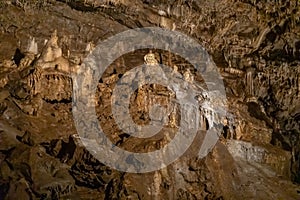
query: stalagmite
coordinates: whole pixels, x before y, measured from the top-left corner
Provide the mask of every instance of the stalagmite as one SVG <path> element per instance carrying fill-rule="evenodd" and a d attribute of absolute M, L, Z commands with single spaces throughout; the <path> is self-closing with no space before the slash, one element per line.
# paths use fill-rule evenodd
<path fill-rule="evenodd" d="M 30 40 L 27 48 L 27 52 L 35 55 L 38 54 L 38 46 L 36 42 L 35 43 L 35 39 L 34 37 L 30 37 Z"/>
<path fill-rule="evenodd" d="M 93 42 L 89 42 L 86 47 L 85 51 L 88 53 L 91 53 L 95 48 L 95 46 Z"/>
<path fill-rule="evenodd" d="M 173 73 L 175 76 L 177 72 L 178 74 L 178 67 L 179 66 L 175 65 L 173 67 Z"/>
<path fill-rule="evenodd" d="M 154 173 L 153 182 L 153 190 L 152 194 L 154 198 L 154 200 L 159 200 L 160 198 L 160 187 L 162 180 L 162 179 L 161 175 L 159 171 L 157 171 Z"/>
<path fill-rule="evenodd" d="M 154 66 L 158 64 L 158 62 L 155 57 L 156 56 L 152 53 L 151 49 L 148 54 L 144 56 L 144 60 L 146 65 Z"/>
<path fill-rule="evenodd" d="M 183 75 L 185 80 L 190 83 L 193 83 L 194 79 L 194 78 L 190 70 L 191 69 L 187 69 L 184 74 L 185 75 Z"/>
<path fill-rule="evenodd" d="M 48 62 L 53 61 L 57 58 L 63 57 L 62 56 L 62 50 L 58 45 L 58 40 L 57 31 L 54 31 L 54 32 L 51 36 L 50 40 L 46 43 L 45 49 L 40 57 L 39 62 Z"/>

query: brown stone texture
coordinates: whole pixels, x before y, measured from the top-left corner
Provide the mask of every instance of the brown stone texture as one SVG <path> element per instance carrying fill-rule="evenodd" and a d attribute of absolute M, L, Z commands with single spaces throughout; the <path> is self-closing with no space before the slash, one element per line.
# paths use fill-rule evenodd
<path fill-rule="evenodd" d="M 0 0 L 0 199 L 179 199 L 223 199 L 227 200 L 242 199 L 276 199 L 295 200 L 300 199 L 300 12 L 300 4 L 298 0 L 285 1 L 229 0 L 193 1 L 171 0 Z M 220 132 L 221 138 L 209 154 L 201 160 L 197 155 L 207 128 L 211 125 L 209 116 L 215 116 L 201 109 L 201 127 L 194 142 L 185 154 L 169 166 L 155 172 L 143 173 L 125 173 L 109 168 L 95 158 L 83 145 L 76 131 L 72 114 L 73 83 L 72 76 L 84 68 L 83 61 L 100 41 L 130 28 L 156 26 L 185 33 L 199 43 L 208 51 L 223 77 L 227 98 L 228 115 L 226 119 L 214 118 L 216 123 L 224 127 Z M 149 49 L 142 49 L 124 55 L 114 61 L 106 70 L 97 87 L 94 104 L 99 123 L 107 136 L 116 146 L 134 152 L 146 152 L 158 150 L 167 145 L 177 132 L 180 121 L 180 114 L 174 93 L 169 88 L 156 84 L 146 84 L 135 91 L 130 100 L 130 113 L 134 122 L 140 125 L 147 125 L 150 120 L 149 108 L 156 103 L 169 108 L 167 125 L 156 135 L 146 140 L 130 136 L 119 129 L 112 115 L 111 100 L 114 88 L 120 78 L 134 67 L 144 64 L 163 64 L 175 69 L 190 83 L 205 86 L 201 77 L 185 59 L 170 52 L 156 50 L 146 59 Z M 197 98 L 199 102 L 205 101 L 204 93 Z M 81 126 L 87 126 L 84 121 Z"/>

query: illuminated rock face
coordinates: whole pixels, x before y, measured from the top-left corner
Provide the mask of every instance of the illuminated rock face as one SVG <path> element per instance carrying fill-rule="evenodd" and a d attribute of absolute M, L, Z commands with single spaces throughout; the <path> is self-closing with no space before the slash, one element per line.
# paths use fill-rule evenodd
<path fill-rule="evenodd" d="M 7 199 L 151 199 L 299 199 L 299 187 L 288 180 L 299 182 L 300 161 L 299 115 L 300 81 L 299 77 L 300 69 L 299 7 L 296 1 L 205 1 L 162 1 L 158 0 L 112 1 L 78 0 L 65 3 L 60 1 L 45 1 L 44 8 L 30 7 L 35 1 L 28 1 L 24 6 L 21 2 L 5 1 L 5 7 L 0 1 L 0 115 L 0 197 Z M 106 166 L 100 162 L 85 148 L 76 131 L 71 110 L 76 108 L 76 104 L 72 108 L 72 73 L 87 73 L 84 81 L 88 82 L 92 77 L 93 71 L 86 72 L 82 62 L 100 41 L 129 28 L 157 26 L 186 33 L 202 44 L 213 58 L 223 77 L 228 103 L 219 100 L 217 91 L 206 92 L 200 72 L 195 72 L 185 60 L 168 52 L 143 50 L 126 55 L 116 61 L 106 70 L 95 91 L 95 98 L 87 102 L 78 102 L 92 107 L 96 105 L 96 110 L 100 124 L 110 140 L 118 147 L 135 152 L 146 152 L 159 150 L 171 141 L 180 127 L 181 120 L 189 121 L 190 117 L 180 118 L 180 106 L 175 99 L 181 97 L 184 86 L 171 88 L 150 84 L 139 87 L 131 98 L 130 113 L 134 122 L 141 125 L 147 125 L 152 117 L 158 121 L 166 117 L 168 121 L 160 134 L 145 140 L 133 137 L 119 130 L 111 113 L 111 98 L 116 82 L 132 68 L 144 64 L 153 67 L 160 63 L 172 67 L 174 76 L 179 75 L 199 91 L 195 98 L 199 106 L 199 134 L 190 150 L 170 166 L 155 172 L 144 174 L 121 173 Z M 217 125 L 222 125 L 220 140 L 207 157 L 201 159 L 197 158 L 206 130 Z M 166 108 L 166 113 L 151 113 L 151 106 L 158 104 Z M 226 107 L 228 112 L 225 118 L 220 117 L 218 107 Z M 80 126 L 87 126 L 86 121 L 81 121 Z"/>
<path fill-rule="evenodd" d="M 240 141 L 234 140 L 231 140 L 227 141 L 228 151 L 233 155 L 233 157 L 237 159 L 241 159 L 248 162 L 254 162 L 259 164 L 263 164 L 267 165 L 272 169 L 279 175 L 287 177 L 290 177 L 290 164 L 291 154 L 288 152 L 272 146 L 271 145 L 259 146 L 252 145 L 251 143 Z"/>
<path fill-rule="evenodd" d="M 74 71 L 69 61 L 62 56 L 62 49 L 58 45 L 58 39 L 56 30 L 44 47 L 42 53 L 34 60 L 34 56 L 30 62 L 22 62 L 26 57 L 20 62 L 23 63 L 22 69 L 23 68 L 33 67 L 32 72 L 27 75 L 27 85 L 29 91 L 30 89 L 30 94 L 34 96 L 40 93 L 40 97 L 48 101 L 64 101 L 62 100 L 70 101 L 72 93 L 72 86 L 71 73 Z M 31 63 L 34 61 L 34 63 L 31 67 Z"/>

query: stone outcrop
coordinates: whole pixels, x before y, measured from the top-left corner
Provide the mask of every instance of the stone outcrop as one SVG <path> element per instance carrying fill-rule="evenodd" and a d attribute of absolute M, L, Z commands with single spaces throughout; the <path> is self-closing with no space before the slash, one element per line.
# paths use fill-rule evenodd
<path fill-rule="evenodd" d="M 283 176 L 287 178 L 290 178 L 290 164 L 291 154 L 288 152 L 272 146 L 270 145 L 260 146 L 256 146 L 250 143 L 249 143 L 242 141 L 232 140 L 228 140 L 227 143 L 228 148 L 229 152 L 234 156 L 232 157 L 237 157 L 245 161 L 250 162 L 264 164 L 269 166 L 276 172 L 278 176 Z"/>

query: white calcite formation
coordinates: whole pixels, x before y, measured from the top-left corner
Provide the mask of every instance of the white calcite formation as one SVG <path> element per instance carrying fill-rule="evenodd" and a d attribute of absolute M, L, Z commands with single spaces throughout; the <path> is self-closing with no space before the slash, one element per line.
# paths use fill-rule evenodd
<path fill-rule="evenodd" d="M 75 66 L 71 66 L 68 60 L 64 58 L 62 54 L 62 50 L 58 44 L 58 38 L 56 30 L 47 42 L 41 54 L 38 58 L 34 67 L 33 73 L 29 74 L 28 79 L 28 84 L 31 89 L 31 94 L 34 95 L 41 93 L 43 98 L 51 101 L 54 100 L 58 100 L 58 101 L 71 98 L 71 93 L 72 81 L 70 77 L 72 72 L 74 72 Z M 56 89 L 54 91 L 53 89 L 54 84 Z"/>
<path fill-rule="evenodd" d="M 254 145 L 249 142 L 240 141 L 236 140 L 227 140 L 226 144 L 228 148 L 229 151 L 235 159 L 241 159 L 250 163 L 256 163 L 263 164 L 267 165 L 279 175 L 287 177 L 291 176 L 290 175 L 289 171 L 290 165 L 291 154 L 288 152 L 275 147 L 271 145 L 259 146 Z"/>
<path fill-rule="evenodd" d="M 38 53 L 38 46 L 37 42 L 36 42 L 34 37 L 31 37 L 27 48 L 27 52 L 32 54 L 37 55 Z"/>

